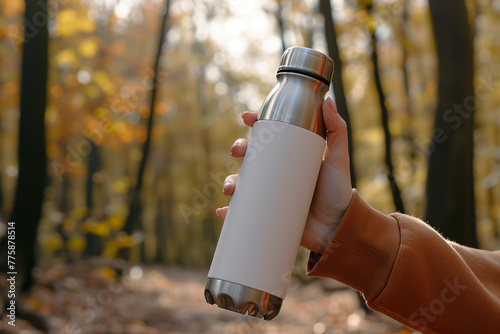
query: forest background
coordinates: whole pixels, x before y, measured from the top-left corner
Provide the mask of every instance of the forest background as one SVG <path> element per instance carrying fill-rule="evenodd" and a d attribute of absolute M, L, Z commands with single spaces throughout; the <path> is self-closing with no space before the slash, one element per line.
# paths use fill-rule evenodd
<path fill-rule="evenodd" d="M 214 210 L 229 203 L 221 190 L 225 175 L 237 172 L 239 163 L 228 154 L 234 139 L 249 135 L 239 116 L 244 110 L 258 111 L 264 99 L 274 85 L 277 66 L 284 48 L 297 45 L 315 48 L 330 55 L 335 61 L 334 81 L 330 93 L 349 126 L 352 181 L 365 200 L 383 213 L 400 211 L 425 219 L 446 237 L 468 245 L 492 250 L 500 248 L 499 124 L 500 88 L 500 0 L 457 1 L 323 0 L 242 1 L 174 0 L 27 0 L 2 0 L 0 4 L 0 235 L 6 235 L 8 221 L 15 221 L 25 276 L 23 290 L 32 286 L 31 267 L 57 258 L 70 264 L 94 257 L 206 268 L 210 263 L 222 223 Z M 301 251 L 295 274 L 302 276 L 305 251 Z"/>

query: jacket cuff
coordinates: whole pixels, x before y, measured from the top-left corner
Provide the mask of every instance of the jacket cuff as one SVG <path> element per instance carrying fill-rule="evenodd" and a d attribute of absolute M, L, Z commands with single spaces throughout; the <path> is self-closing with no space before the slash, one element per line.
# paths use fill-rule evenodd
<path fill-rule="evenodd" d="M 333 278 L 363 293 L 367 301 L 373 300 L 384 288 L 391 272 L 400 244 L 400 234 L 398 222 L 395 218 L 382 214 L 365 203 L 356 190 L 354 190 L 353 198 L 331 242 L 323 254 L 311 252 L 309 258 L 307 269 L 308 276 Z"/>

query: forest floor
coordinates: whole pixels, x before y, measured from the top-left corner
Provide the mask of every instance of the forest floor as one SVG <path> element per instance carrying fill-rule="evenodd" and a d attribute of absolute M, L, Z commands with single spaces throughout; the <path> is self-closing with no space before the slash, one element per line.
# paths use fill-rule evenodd
<path fill-rule="evenodd" d="M 100 259 L 70 265 L 53 261 L 36 270 L 36 283 L 31 292 L 18 301 L 25 307 L 43 316 L 47 323 L 51 334 L 106 334 L 123 333 L 129 334 L 194 333 L 248 334 L 259 333 L 315 334 L 332 333 L 393 333 L 408 334 L 412 332 L 388 317 L 378 314 L 365 314 L 354 291 L 343 288 L 332 281 L 315 279 L 306 284 L 293 279 L 279 316 L 271 321 L 266 321 L 223 310 L 205 302 L 203 294 L 207 270 L 141 265 L 128 265 L 126 270 L 115 262 L 104 262 Z M 4 317 L 0 322 L 0 333 L 38 334 L 43 332 L 35 329 L 28 321 L 17 318 L 14 327 L 7 324 L 8 320 Z"/>

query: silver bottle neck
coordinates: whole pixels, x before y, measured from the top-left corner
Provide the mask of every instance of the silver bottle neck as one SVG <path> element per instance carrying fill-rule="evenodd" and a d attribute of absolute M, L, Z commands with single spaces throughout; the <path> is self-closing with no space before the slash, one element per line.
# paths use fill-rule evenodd
<path fill-rule="evenodd" d="M 323 120 L 322 111 L 322 104 L 325 98 L 325 95 L 329 88 L 325 83 L 308 75 L 292 72 L 278 72 L 277 76 L 278 82 L 263 104 L 259 116 L 259 120 L 272 120 L 282 122 L 301 127 L 305 129 L 313 132 L 326 139 L 326 131 Z"/>

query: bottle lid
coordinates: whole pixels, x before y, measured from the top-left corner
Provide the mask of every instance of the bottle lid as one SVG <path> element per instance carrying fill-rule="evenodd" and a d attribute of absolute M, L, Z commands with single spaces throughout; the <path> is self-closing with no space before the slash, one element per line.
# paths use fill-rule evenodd
<path fill-rule="evenodd" d="M 309 48 L 301 47 L 290 47 L 283 53 L 280 65 L 278 69 L 278 73 L 289 72 L 303 74 L 314 78 L 323 82 L 328 86 L 329 86 L 332 79 L 334 64 L 332 59 L 320 52 Z"/>
<path fill-rule="evenodd" d="M 235 312 L 245 314 L 266 320 L 270 320 L 277 316 L 281 308 L 283 299 L 265 292 L 238 284 L 222 280 L 209 277 L 205 289 L 205 298 L 208 304 L 215 304 L 222 308 Z"/>

